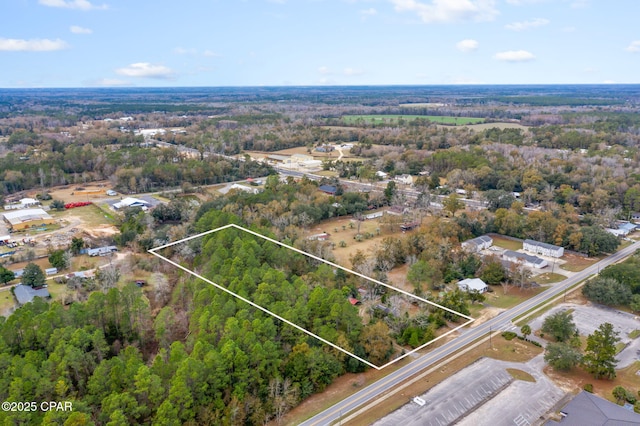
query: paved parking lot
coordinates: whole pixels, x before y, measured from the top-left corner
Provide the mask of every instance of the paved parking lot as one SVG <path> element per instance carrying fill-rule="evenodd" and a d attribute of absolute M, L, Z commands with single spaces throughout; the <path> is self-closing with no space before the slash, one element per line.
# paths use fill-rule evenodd
<path fill-rule="evenodd" d="M 598 305 L 579 305 L 567 303 L 559 305 L 529 323 L 533 331 L 540 329 L 545 318 L 557 312 L 569 309 L 573 309 L 572 316 L 580 334 L 586 336 L 593 333 L 602 323 L 609 322 L 614 326 L 614 330 L 618 332 L 622 343 L 628 344 L 626 348 L 618 354 L 617 358 L 619 359 L 618 368 L 624 368 L 640 358 L 640 338 L 631 339 L 628 334 L 634 330 L 640 329 L 640 318 L 631 314 L 606 307 Z"/>
<path fill-rule="evenodd" d="M 500 361 L 488 358 L 484 358 L 452 376 L 421 396 L 427 403 L 421 407 L 412 401 L 374 424 L 376 426 L 442 426 L 454 424 L 468 426 L 494 426 L 507 425 L 524 426 L 537 424 L 540 417 L 546 413 L 564 396 L 564 392 L 553 384 L 541 371 L 545 364 L 541 355 L 526 363 L 517 363 Z M 516 380 L 505 370 L 509 368 L 515 368 L 528 372 L 536 379 L 536 383 Z"/>
<path fill-rule="evenodd" d="M 542 354 L 525 364 L 501 362 L 502 368 L 516 368 L 527 372 L 535 378 L 536 383 L 517 380 L 485 404 L 480 407 L 470 415 L 457 424 L 461 426 L 522 426 L 537 425 L 541 423 L 540 419 L 566 394 L 541 372 L 544 365 Z"/>

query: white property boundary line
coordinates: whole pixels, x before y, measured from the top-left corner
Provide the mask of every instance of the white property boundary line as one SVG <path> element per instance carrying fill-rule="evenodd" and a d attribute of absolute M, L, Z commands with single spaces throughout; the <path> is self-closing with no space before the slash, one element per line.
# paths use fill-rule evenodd
<path fill-rule="evenodd" d="M 449 335 L 464 327 L 475 320 L 471 317 L 463 314 L 390 285 L 364 275 L 291 246 L 235 224 L 229 224 L 224 226 L 172 242 L 149 250 L 150 253 L 178 268 L 196 277 L 266 313 L 276 318 L 350 356 L 378 370 L 382 369 L 424 348 L 432 343 Z M 296 252 L 327 264 L 360 277 L 369 281 L 396 291 L 413 298 L 447 311 L 468 320 L 464 323 L 442 335 L 408 352 L 381 366 L 377 366 L 366 360 L 309 331 L 290 321 L 251 301 L 183 266 L 157 253 L 160 250 L 223 230 L 228 228 L 234 228 L 240 230 Z"/>

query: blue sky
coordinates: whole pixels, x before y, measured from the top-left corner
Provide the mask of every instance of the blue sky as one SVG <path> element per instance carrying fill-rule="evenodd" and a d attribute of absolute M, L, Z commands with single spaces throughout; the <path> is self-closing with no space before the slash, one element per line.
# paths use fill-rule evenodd
<path fill-rule="evenodd" d="M 0 87 L 173 86 L 334 85 L 393 84 L 525 84 L 640 83 L 640 0 L 564 0 L 136 0 L 3 0 L 0 6 Z"/>

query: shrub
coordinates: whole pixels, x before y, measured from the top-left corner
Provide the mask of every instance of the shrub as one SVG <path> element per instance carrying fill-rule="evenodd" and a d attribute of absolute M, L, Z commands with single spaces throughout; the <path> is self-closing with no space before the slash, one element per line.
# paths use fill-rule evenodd
<path fill-rule="evenodd" d="M 586 392 L 593 393 L 593 384 L 590 383 L 586 383 L 583 388 Z"/>
<path fill-rule="evenodd" d="M 509 341 L 518 336 L 517 335 L 515 332 L 508 331 L 506 331 L 501 334 L 505 339 Z"/>

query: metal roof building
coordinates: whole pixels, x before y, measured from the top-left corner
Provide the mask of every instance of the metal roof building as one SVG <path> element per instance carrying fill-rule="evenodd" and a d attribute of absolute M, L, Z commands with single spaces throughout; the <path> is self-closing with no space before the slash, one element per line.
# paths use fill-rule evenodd
<path fill-rule="evenodd" d="M 46 288 L 41 288 L 36 290 L 29 286 L 23 285 L 21 284 L 14 287 L 14 294 L 19 304 L 23 305 L 32 301 L 36 297 L 47 298 L 51 297 L 50 294 Z"/>
<path fill-rule="evenodd" d="M 588 392 L 582 391 L 577 395 L 562 409 L 560 413 L 562 420 L 558 422 L 552 420 L 545 423 L 545 426 L 552 426 L 556 425 L 569 426 L 607 426 L 640 425 L 640 415 Z"/>

